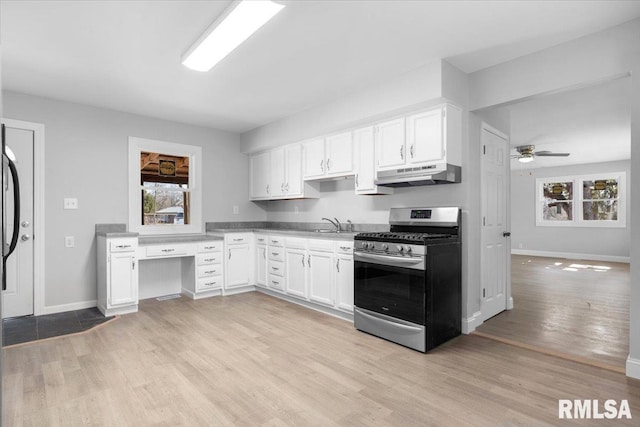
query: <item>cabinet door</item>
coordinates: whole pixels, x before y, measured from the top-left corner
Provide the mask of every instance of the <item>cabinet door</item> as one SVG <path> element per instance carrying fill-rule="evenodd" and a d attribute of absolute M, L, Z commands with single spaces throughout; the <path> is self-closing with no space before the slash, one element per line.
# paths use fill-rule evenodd
<path fill-rule="evenodd" d="M 228 245 L 226 254 L 227 258 L 226 279 L 226 288 L 249 285 L 250 279 L 250 272 L 251 264 L 249 244 L 239 244 L 237 245 Z"/>
<path fill-rule="evenodd" d="M 109 279 L 109 305 L 112 306 L 126 304 L 133 304 L 137 303 L 138 297 L 138 272 L 137 259 L 132 251 L 127 253 L 114 253 L 110 254 Z"/>
<path fill-rule="evenodd" d="M 415 164 L 430 163 L 442 160 L 445 152 L 443 132 L 443 111 L 441 107 L 437 109 L 428 111 L 412 115 L 407 118 L 407 147 L 409 156 L 408 159 L 410 163 Z"/>
<path fill-rule="evenodd" d="M 332 306 L 334 305 L 334 282 L 335 258 L 334 253 L 313 251 L 309 251 L 308 259 L 309 275 L 309 286 L 310 292 L 309 296 L 312 301 Z"/>
<path fill-rule="evenodd" d="M 319 138 L 308 141 L 303 144 L 304 172 L 304 178 L 307 179 L 321 177 L 325 175 L 325 147 L 324 138 Z"/>
<path fill-rule="evenodd" d="M 267 278 L 267 247 L 264 245 L 258 245 L 256 252 L 256 284 L 262 286 L 266 286 Z"/>
<path fill-rule="evenodd" d="M 286 174 L 286 181 L 285 190 L 288 197 L 302 196 L 303 190 L 302 157 L 302 146 L 298 144 L 286 147 L 285 152 Z"/>
<path fill-rule="evenodd" d="M 250 161 L 251 186 L 250 191 L 250 197 L 254 199 L 265 198 L 269 197 L 269 192 L 270 176 L 269 172 L 270 168 L 270 152 L 265 152 L 251 156 Z"/>
<path fill-rule="evenodd" d="M 307 298 L 307 283 L 306 272 L 307 274 L 306 259 L 307 255 L 305 250 L 297 249 L 286 249 L 285 257 L 286 259 L 286 279 L 285 281 L 286 293 L 290 295 L 303 298 Z"/>
<path fill-rule="evenodd" d="M 270 195 L 272 198 L 285 196 L 285 188 L 286 182 L 285 171 L 286 173 L 285 164 L 285 153 L 284 148 L 271 150 L 270 157 Z"/>
<path fill-rule="evenodd" d="M 372 126 L 354 131 L 354 139 L 356 151 L 356 161 L 357 161 L 355 182 L 356 186 L 356 191 L 370 191 L 374 190 L 375 170 L 374 153 L 375 153 L 374 130 Z"/>
<path fill-rule="evenodd" d="M 350 312 L 353 312 L 354 292 L 354 264 L 352 255 L 338 254 L 336 262 L 336 307 L 342 310 Z"/>
<path fill-rule="evenodd" d="M 404 118 L 397 119 L 381 123 L 377 125 L 376 138 L 376 156 L 378 169 L 391 169 L 405 164 L 406 155 L 405 150 L 405 122 Z"/>
<path fill-rule="evenodd" d="M 326 170 L 328 175 L 348 175 L 353 173 L 353 141 L 352 132 L 346 132 L 340 134 L 334 135 L 326 138 L 325 146 L 326 154 Z"/>

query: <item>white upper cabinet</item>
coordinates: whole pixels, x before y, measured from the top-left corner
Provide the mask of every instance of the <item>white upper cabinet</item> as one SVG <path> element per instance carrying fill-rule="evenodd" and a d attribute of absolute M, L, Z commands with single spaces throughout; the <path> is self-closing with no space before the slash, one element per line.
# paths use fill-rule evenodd
<path fill-rule="evenodd" d="M 304 142 L 304 164 L 305 168 L 304 179 L 309 180 L 340 177 L 344 176 L 353 175 L 353 140 L 352 132 L 343 132 L 343 133 L 332 135 L 325 138 L 318 138 Z"/>
<path fill-rule="evenodd" d="M 356 194 L 389 194 L 393 192 L 393 189 L 388 187 L 377 187 L 374 182 L 376 176 L 375 169 L 375 130 L 373 126 L 358 129 L 353 132 L 355 167 L 355 182 Z"/>
<path fill-rule="evenodd" d="M 250 157 L 250 167 L 251 181 L 250 195 L 251 199 L 265 199 L 270 197 L 269 191 L 270 189 L 270 152 L 262 152 L 264 153 L 255 154 Z"/>
<path fill-rule="evenodd" d="M 405 118 L 401 118 L 379 123 L 376 127 L 376 154 L 378 170 L 393 169 L 406 163 L 405 143 L 406 136 L 405 133 Z"/>
<path fill-rule="evenodd" d="M 317 197 L 317 188 L 303 182 L 302 146 L 298 143 L 277 148 L 266 152 L 252 155 L 250 159 L 251 187 L 250 196 L 252 200 L 283 199 Z"/>
<path fill-rule="evenodd" d="M 270 151 L 270 196 L 273 198 L 285 196 L 286 175 L 285 160 L 285 148 L 279 148 Z"/>
<path fill-rule="evenodd" d="M 325 141 L 326 169 L 327 176 L 345 175 L 349 175 L 353 174 L 353 145 L 352 132 L 346 132 L 327 137 Z"/>
<path fill-rule="evenodd" d="M 378 171 L 396 169 L 407 165 L 414 166 L 432 166 L 436 170 L 444 170 L 447 164 L 461 166 L 461 138 L 462 132 L 461 125 L 461 110 L 453 105 L 448 104 L 435 107 L 409 115 L 405 117 L 380 123 L 376 127 L 376 162 Z"/>
<path fill-rule="evenodd" d="M 325 176 L 326 165 L 325 164 L 325 143 L 324 138 L 317 138 L 303 143 L 304 171 L 304 179 L 310 179 L 319 178 Z"/>

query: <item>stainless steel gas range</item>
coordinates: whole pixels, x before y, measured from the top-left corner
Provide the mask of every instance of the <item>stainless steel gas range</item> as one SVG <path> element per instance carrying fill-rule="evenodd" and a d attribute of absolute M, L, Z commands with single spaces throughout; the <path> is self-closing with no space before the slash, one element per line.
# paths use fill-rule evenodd
<path fill-rule="evenodd" d="M 423 352 L 428 351 L 461 333 L 461 278 L 460 209 L 455 207 L 435 207 L 431 208 L 392 208 L 390 212 L 390 232 L 372 233 L 361 233 L 355 236 L 354 260 L 355 264 L 354 281 L 354 322 L 357 329 Z"/>

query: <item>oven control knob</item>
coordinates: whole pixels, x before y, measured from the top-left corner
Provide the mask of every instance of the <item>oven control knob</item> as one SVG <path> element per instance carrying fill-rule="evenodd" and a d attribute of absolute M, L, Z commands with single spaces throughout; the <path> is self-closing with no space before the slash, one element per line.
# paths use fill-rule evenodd
<path fill-rule="evenodd" d="M 404 250 L 404 249 L 401 245 L 397 245 L 396 247 L 398 252 L 403 252 Z"/>
<path fill-rule="evenodd" d="M 407 246 L 405 248 L 405 252 L 407 253 L 411 253 L 412 249 L 411 251 L 411 247 Z"/>
<path fill-rule="evenodd" d="M 382 249 L 386 251 L 388 250 L 388 244 L 384 243 L 386 244 L 382 244 Z"/>

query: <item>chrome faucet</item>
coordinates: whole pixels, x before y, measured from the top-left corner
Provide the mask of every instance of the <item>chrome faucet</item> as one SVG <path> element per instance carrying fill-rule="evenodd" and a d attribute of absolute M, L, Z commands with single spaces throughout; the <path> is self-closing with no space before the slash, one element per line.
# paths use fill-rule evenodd
<path fill-rule="evenodd" d="M 335 222 L 332 220 L 328 218 L 324 218 L 323 216 L 322 220 L 325 220 L 329 222 L 334 226 L 336 227 L 336 232 L 340 232 L 341 230 L 341 225 L 338 219 L 334 217 Z"/>
<path fill-rule="evenodd" d="M 353 225 L 352 221 L 348 219 L 347 222 L 347 230 L 345 231 L 349 232 L 353 232 Z"/>

